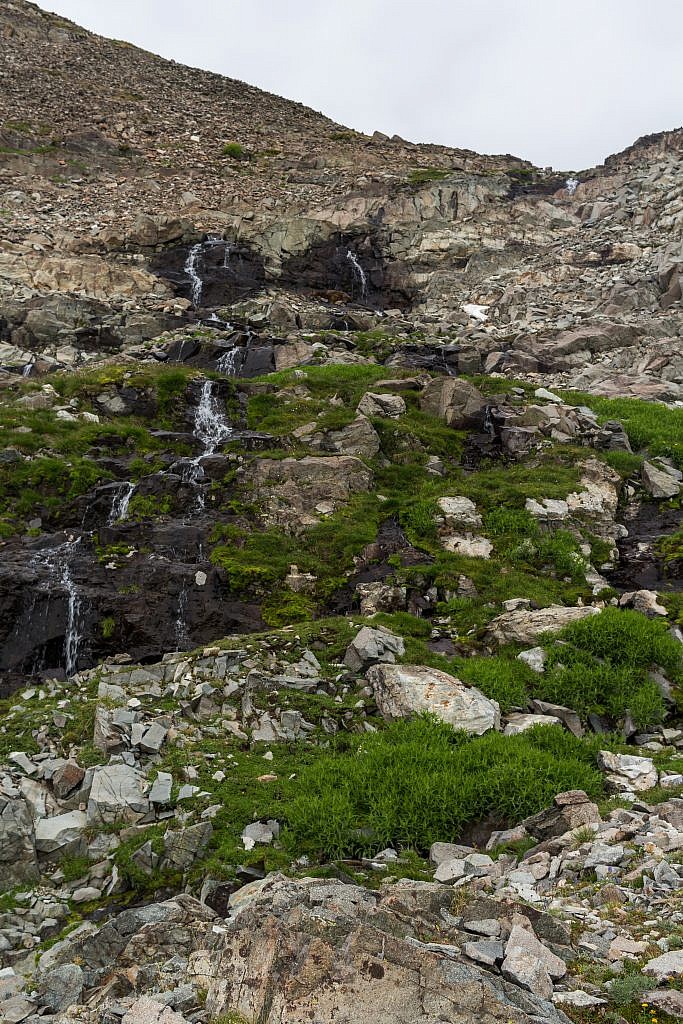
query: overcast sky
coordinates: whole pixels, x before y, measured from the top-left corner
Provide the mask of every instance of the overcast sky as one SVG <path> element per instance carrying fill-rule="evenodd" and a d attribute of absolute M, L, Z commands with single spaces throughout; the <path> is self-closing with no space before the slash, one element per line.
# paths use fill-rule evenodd
<path fill-rule="evenodd" d="M 222 73 L 306 104 L 357 130 L 396 134 L 415 142 L 435 142 L 490 153 L 513 153 L 542 166 L 577 170 L 594 165 L 644 135 L 683 124 L 683 4 L 678 0 L 372 0 L 41 0 L 41 5 L 106 36 L 124 39 L 176 61 Z"/>

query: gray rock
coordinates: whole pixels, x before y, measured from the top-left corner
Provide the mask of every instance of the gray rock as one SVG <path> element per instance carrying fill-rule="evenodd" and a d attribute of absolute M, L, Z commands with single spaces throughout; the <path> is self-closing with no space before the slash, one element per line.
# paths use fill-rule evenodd
<path fill-rule="evenodd" d="M 642 973 L 650 977 L 654 977 L 658 983 L 675 978 L 680 978 L 683 974 L 683 950 L 680 949 L 667 952 L 660 956 L 648 961 L 642 969 Z"/>
<path fill-rule="evenodd" d="M 490 700 L 474 687 L 468 688 L 460 680 L 441 671 L 424 666 L 386 665 L 375 665 L 368 670 L 367 677 L 372 686 L 379 711 L 386 720 L 403 718 L 426 711 L 431 712 L 457 729 L 462 729 L 471 734 L 479 735 L 499 726 L 500 716 L 498 704 Z"/>
<path fill-rule="evenodd" d="M 358 672 L 367 666 L 381 662 L 395 663 L 396 656 L 402 656 L 405 651 L 404 640 L 383 627 L 373 628 L 364 625 L 359 631 L 349 645 L 344 655 L 344 663 L 352 672 Z"/>
<path fill-rule="evenodd" d="M 552 981 L 561 979 L 566 973 L 567 969 L 565 963 L 542 944 L 531 930 L 514 923 L 505 948 L 505 958 L 501 968 L 504 976 L 549 1001 L 553 993 Z"/>
<path fill-rule="evenodd" d="M 405 414 L 406 406 L 404 399 L 400 395 L 375 393 L 367 392 L 361 399 L 357 408 L 357 412 L 369 417 L 376 416 L 396 419 Z"/>
<path fill-rule="evenodd" d="M 639 792 L 649 790 L 658 784 L 658 773 L 651 758 L 647 758 L 631 755 L 618 754 L 603 750 L 599 753 L 598 762 L 605 775 L 606 781 L 611 789 L 617 792 Z"/>
<path fill-rule="evenodd" d="M 578 790 L 558 794 L 554 799 L 554 805 L 523 821 L 523 825 L 528 833 L 541 841 L 556 837 L 583 826 L 600 823 L 601 819 L 598 807 L 590 800 L 585 792 Z"/>
<path fill-rule="evenodd" d="M 209 842 L 213 833 L 212 825 L 208 822 L 202 822 L 176 832 L 170 830 L 165 833 L 164 840 L 164 866 L 183 871 L 189 867 L 205 849 Z"/>
<path fill-rule="evenodd" d="M 144 776 L 131 765 L 115 764 L 95 768 L 87 809 L 88 824 L 108 824 L 120 822 L 136 823 L 149 811 L 150 805 L 143 792 Z"/>
<path fill-rule="evenodd" d="M 16 885 L 38 881 L 39 873 L 34 837 L 33 820 L 29 807 L 23 799 L 10 799 L 0 796 L 0 890 L 9 889 Z"/>
<path fill-rule="evenodd" d="M 561 726 L 562 724 L 559 718 L 554 716 L 546 715 L 523 713 L 515 713 L 508 715 L 504 731 L 504 735 L 517 735 L 537 725 L 550 726 Z"/>
<path fill-rule="evenodd" d="M 65 1010 L 70 1006 L 80 1003 L 84 985 L 84 975 L 80 966 L 71 963 L 55 967 L 41 976 L 37 989 L 36 996 L 37 1003 L 51 1013 L 58 1013 Z"/>
<path fill-rule="evenodd" d="M 544 672 L 547 654 L 544 648 L 537 646 L 521 652 L 517 656 L 518 660 L 523 662 L 536 673 L 540 674 Z"/>
<path fill-rule="evenodd" d="M 641 469 L 641 479 L 646 490 L 654 499 L 667 499 L 675 497 L 680 493 L 681 485 L 674 477 L 652 463 L 645 460 Z"/>
<path fill-rule="evenodd" d="M 156 777 L 148 794 L 148 798 L 151 804 L 165 805 L 170 804 L 173 780 L 171 774 L 166 772 L 158 772 Z"/>
<path fill-rule="evenodd" d="M 464 859 L 455 858 L 441 862 L 437 867 L 434 873 L 435 880 L 445 884 L 449 884 L 466 876 L 468 873 Z"/>
<path fill-rule="evenodd" d="M 503 943 L 498 940 L 482 940 L 466 942 L 463 947 L 465 955 L 474 960 L 481 963 L 492 966 L 503 959 L 504 952 Z"/>
<path fill-rule="evenodd" d="M 488 637 L 497 644 L 522 643 L 532 642 L 538 636 L 546 632 L 556 632 L 572 623 L 593 615 L 599 614 L 599 609 L 590 606 L 582 607 L 551 606 L 543 609 L 507 612 L 492 620 L 488 627 Z"/>
<path fill-rule="evenodd" d="M 84 831 L 88 822 L 86 814 L 78 810 L 47 818 L 37 819 L 35 827 L 35 837 L 36 849 L 39 854 L 50 856 L 57 854 L 63 856 L 67 853 L 74 854 L 82 849 L 84 842 Z"/>

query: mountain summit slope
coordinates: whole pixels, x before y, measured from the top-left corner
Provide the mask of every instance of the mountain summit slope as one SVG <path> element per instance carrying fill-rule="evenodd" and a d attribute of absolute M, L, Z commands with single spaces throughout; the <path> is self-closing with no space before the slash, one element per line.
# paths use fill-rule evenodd
<path fill-rule="evenodd" d="M 683 132 L 646 137 L 594 170 L 559 175 L 519 160 L 354 133 L 297 104 L 99 37 L 20 0 L 0 1 L 0 1019 L 19 1024 L 351 1024 L 671 1024 L 682 1015 L 683 829 L 683 397 L 682 304 Z"/>

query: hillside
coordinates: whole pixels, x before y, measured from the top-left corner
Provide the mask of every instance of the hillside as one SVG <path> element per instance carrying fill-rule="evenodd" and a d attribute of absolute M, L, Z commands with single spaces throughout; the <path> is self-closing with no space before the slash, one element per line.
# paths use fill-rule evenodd
<path fill-rule="evenodd" d="M 644 138 L 595 169 L 556 174 L 517 159 L 358 134 L 301 105 L 96 35 L 21 0 L 0 1 L 0 1018 L 16 1024 L 323 1024 L 463 1024 L 666 1024 L 683 1016 L 683 772 L 683 527 L 683 248 L 683 129 Z"/>

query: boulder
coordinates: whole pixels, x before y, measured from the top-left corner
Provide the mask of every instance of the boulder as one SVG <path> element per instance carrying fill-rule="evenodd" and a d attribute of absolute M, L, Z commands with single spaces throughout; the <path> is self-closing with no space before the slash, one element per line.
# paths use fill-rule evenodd
<path fill-rule="evenodd" d="M 121 1019 L 121 1024 L 187 1024 L 186 1018 L 181 1014 L 175 1011 L 169 1006 L 148 996 L 139 996 Z"/>
<path fill-rule="evenodd" d="M 439 519 L 447 526 L 466 528 L 479 528 L 482 524 L 482 520 L 473 501 L 464 496 L 445 496 L 437 499 L 437 506 L 439 510 Z"/>
<path fill-rule="evenodd" d="M 601 768 L 605 774 L 606 782 L 613 791 L 620 792 L 639 792 L 651 789 L 658 784 L 658 773 L 652 759 L 633 755 L 618 754 L 602 750 L 599 754 L 598 760 Z"/>
<path fill-rule="evenodd" d="M 0 892 L 18 885 L 38 881 L 39 873 L 34 836 L 32 815 L 26 802 L 22 799 L 9 799 L 0 795 Z"/>
<path fill-rule="evenodd" d="M 273 874 L 232 896 L 230 919 L 212 941 L 221 967 L 212 984 L 206 1006 L 213 1019 L 229 1012 L 251 1021 L 263 1016 L 264 986 L 252 984 L 254 978 L 268 978 L 267 1002 L 269 1019 L 285 1024 L 307 1021 L 344 1021 L 356 1024 L 433 1024 L 437 1021 L 476 1021 L 480 1024 L 497 1024 L 512 1020 L 517 1024 L 567 1024 L 565 1016 L 545 1000 L 460 954 L 455 931 L 440 914 L 451 906 L 452 890 L 442 885 L 401 881 L 375 892 L 333 880 L 291 879 Z M 425 941 L 422 936 L 440 935 L 438 941 Z"/>
<path fill-rule="evenodd" d="M 406 406 L 404 399 L 399 395 L 366 392 L 362 397 L 357 408 L 358 413 L 369 417 L 376 416 L 396 419 L 405 414 Z"/>
<path fill-rule="evenodd" d="M 58 1013 L 65 1010 L 70 1006 L 80 1003 L 84 985 L 84 976 L 81 967 L 72 963 L 55 967 L 41 976 L 35 997 L 39 1005 L 49 1013 Z"/>
<path fill-rule="evenodd" d="M 504 735 L 517 735 L 537 725 L 548 726 L 553 726 L 562 725 L 560 719 L 552 715 L 548 715 L 521 713 L 514 713 L 507 716 L 507 721 L 504 730 Z"/>
<path fill-rule="evenodd" d="M 390 665 L 372 666 L 367 673 L 368 680 L 372 686 L 379 711 L 387 721 L 403 718 L 426 711 L 431 712 L 457 729 L 462 729 L 471 734 L 480 735 L 500 725 L 499 706 L 473 687 L 468 687 L 458 679 L 442 671 L 424 666 Z"/>
<path fill-rule="evenodd" d="M 546 632 L 557 632 L 569 624 L 599 613 L 599 608 L 590 607 L 576 607 L 550 606 L 544 609 L 532 610 L 523 610 L 507 612 L 493 619 L 489 624 L 487 634 L 488 639 L 500 645 L 511 643 L 530 643 L 538 636 Z"/>
<path fill-rule="evenodd" d="M 676 497 L 680 493 L 681 485 L 674 476 L 650 462 L 644 461 L 641 470 L 641 477 L 644 488 L 654 499 L 668 499 Z"/>
<path fill-rule="evenodd" d="M 678 949 L 667 952 L 662 955 L 648 961 L 642 969 L 642 973 L 649 977 L 653 977 L 659 982 L 680 978 L 683 974 L 683 950 Z"/>
<path fill-rule="evenodd" d="M 396 656 L 404 655 L 405 649 L 404 640 L 383 627 L 375 628 L 364 626 L 359 631 L 349 645 L 344 656 L 344 664 L 353 672 L 359 672 L 367 666 L 381 662 L 395 663 Z"/>
<path fill-rule="evenodd" d="M 35 837 L 36 849 L 38 853 L 47 856 L 73 854 L 81 851 L 84 844 L 84 831 L 88 822 L 85 812 L 75 810 L 70 812 L 51 817 L 37 819 L 35 827 Z"/>
<path fill-rule="evenodd" d="M 527 833 L 542 842 L 581 827 L 599 823 L 601 819 L 597 805 L 591 801 L 585 792 L 579 789 L 558 794 L 554 799 L 552 806 L 524 820 L 522 824 Z"/>
<path fill-rule="evenodd" d="M 205 849 L 209 842 L 213 833 L 213 828 L 210 822 L 206 821 L 177 831 L 168 830 L 164 836 L 164 851 L 163 866 L 175 870 L 186 871 Z"/>
<path fill-rule="evenodd" d="M 549 1000 L 553 993 L 553 980 L 560 980 L 566 973 L 567 969 L 564 961 L 544 946 L 529 927 L 524 927 L 518 923 L 514 923 L 505 948 L 505 957 L 501 968 L 503 975 L 513 981 L 544 999 Z"/>
<path fill-rule="evenodd" d="M 279 524 L 294 530 L 315 524 L 319 515 L 331 512 L 340 504 L 346 502 L 353 494 L 370 490 L 373 475 L 360 459 L 350 456 L 325 457 L 309 456 L 302 459 L 257 459 L 247 471 L 247 483 L 253 487 L 255 496 L 264 503 L 264 517 L 267 522 Z"/>
<path fill-rule="evenodd" d="M 127 822 L 134 825 L 149 812 L 150 804 L 144 793 L 145 779 L 141 772 L 126 764 L 113 764 L 95 768 L 87 809 L 87 820 L 89 825 L 120 823 Z"/>
<path fill-rule="evenodd" d="M 447 425 L 457 429 L 464 429 L 475 426 L 480 420 L 487 401 L 474 385 L 462 379 L 449 377 L 432 380 L 425 388 L 420 398 L 420 407 L 422 411 L 444 420 Z"/>

